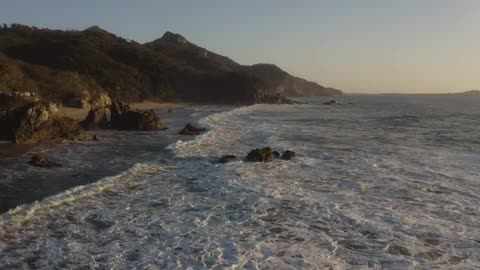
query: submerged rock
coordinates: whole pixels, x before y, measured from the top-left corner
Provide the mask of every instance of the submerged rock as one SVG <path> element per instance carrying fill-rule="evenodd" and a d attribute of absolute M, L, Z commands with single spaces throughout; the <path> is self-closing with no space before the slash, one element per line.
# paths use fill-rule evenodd
<path fill-rule="evenodd" d="M 277 158 L 281 157 L 280 156 L 280 153 L 278 151 L 274 151 L 272 152 L 274 157 Z"/>
<path fill-rule="evenodd" d="M 266 148 L 259 149 L 255 149 L 250 151 L 248 155 L 246 156 L 245 161 L 250 162 L 267 162 L 272 161 L 274 156 L 271 148 L 269 147 L 264 147 Z"/>
<path fill-rule="evenodd" d="M 337 104 L 339 103 L 335 100 L 331 100 L 326 102 L 325 102 L 322 104 L 329 105 Z"/>
<path fill-rule="evenodd" d="M 284 152 L 281 157 L 282 160 L 290 160 L 297 155 L 296 154 L 296 153 L 292 151 L 288 150 Z"/>
<path fill-rule="evenodd" d="M 222 156 L 218 161 L 218 163 L 224 164 L 227 163 L 232 160 L 236 158 L 236 156 L 234 155 L 224 155 L 226 156 Z"/>
<path fill-rule="evenodd" d="M 111 128 L 121 130 L 135 130 L 142 131 L 159 130 L 163 130 L 168 129 L 161 124 L 159 119 L 153 110 L 136 110 L 132 109 L 128 104 L 120 102 L 113 102 L 110 107 L 111 115 Z"/>
<path fill-rule="evenodd" d="M 411 255 L 410 251 L 406 248 L 401 246 L 395 245 L 391 245 L 393 246 L 389 246 L 387 250 L 386 250 L 388 254 L 396 255 L 411 256 Z"/>
<path fill-rule="evenodd" d="M 184 135 L 197 135 L 201 134 L 201 133 L 206 131 L 206 129 L 204 128 L 199 128 L 195 126 L 190 123 L 188 123 L 179 133 L 179 134 Z"/>
<path fill-rule="evenodd" d="M 32 165 L 37 167 L 48 168 L 57 167 L 61 167 L 61 164 L 55 162 L 49 161 L 46 157 L 38 155 L 39 154 L 34 154 L 29 162 Z"/>

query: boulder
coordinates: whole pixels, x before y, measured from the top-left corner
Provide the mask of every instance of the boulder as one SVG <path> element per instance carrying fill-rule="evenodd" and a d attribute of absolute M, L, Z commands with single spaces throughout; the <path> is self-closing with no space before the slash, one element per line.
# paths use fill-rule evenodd
<path fill-rule="evenodd" d="M 167 128 L 161 124 L 159 119 L 153 110 L 134 110 L 127 104 L 120 102 L 113 102 L 110 107 L 111 115 L 111 128 L 119 130 L 137 130 L 141 131 L 158 130 L 163 130 Z"/>
<path fill-rule="evenodd" d="M 87 130 L 94 130 L 105 129 L 108 127 L 109 121 L 107 116 L 110 112 L 109 108 L 105 108 L 101 107 L 102 108 L 91 109 L 88 114 L 86 118 L 80 123 L 83 128 Z"/>
<path fill-rule="evenodd" d="M 20 107 L 9 110 L 6 117 L 2 121 L 4 125 L 0 132 L 0 137 L 10 140 L 16 143 L 39 143 L 55 139 L 64 139 L 73 140 L 83 136 L 83 130 L 76 121 L 70 118 L 60 115 L 57 104 L 49 103 L 36 102 L 34 103 L 29 103 Z"/>
<path fill-rule="evenodd" d="M 288 150 L 284 152 L 281 157 L 282 160 L 290 160 L 297 155 L 296 154 L 296 153 L 292 151 Z"/>
<path fill-rule="evenodd" d="M 204 128 L 200 128 L 196 127 L 190 123 L 188 123 L 179 133 L 179 134 L 184 135 L 197 135 L 201 134 L 201 133 L 206 131 L 206 129 Z"/>
<path fill-rule="evenodd" d="M 250 162 L 267 162 L 272 161 L 274 156 L 273 155 L 272 149 L 269 147 L 265 147 L 267 148 L 257 149 L 251 150 L 245 159 L 245 161 Z"/>
<path fill-rule="evenodd" d="M 274 151 L 272 152 L 274 157 L 277 158 L 281 157 L 280 156 L 280 153 L 278 151 Z"/>
<path fill-rule="evenodd" d="M 218 161 L 218 163 L 224 164 L 227 163 L 232 160 L 236 158 L 236 156 L 234 155 L 225 155 L 221 157 Z"/>
<path fill-rule="evenodd" d="M 55 162 L 49 161 L 46 157 L 35 154 L 34 154 L 29 162 L 32 165 L 37 167 L 48 168 L 57 167 L 61 167 L 61 164 Z"/>

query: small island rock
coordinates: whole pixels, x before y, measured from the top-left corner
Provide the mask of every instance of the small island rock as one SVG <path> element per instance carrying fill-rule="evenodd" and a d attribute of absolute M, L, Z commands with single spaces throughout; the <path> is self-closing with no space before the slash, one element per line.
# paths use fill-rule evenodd
<path fill-rule="evenodd" d="M 61 164 L 54 162 L 50 161 L 45 157 L 41 156 L 37 154 L 34 154 L 29 162 L 32 165 L 36 167 L 48 168 L 57 167 L 61 167 Z"/>

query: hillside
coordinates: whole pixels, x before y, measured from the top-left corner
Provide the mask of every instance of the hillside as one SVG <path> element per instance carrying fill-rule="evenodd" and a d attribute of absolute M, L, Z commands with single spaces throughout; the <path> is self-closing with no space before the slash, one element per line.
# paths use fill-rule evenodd
<path fill-rule="evenodd" d="M 261 102 L 280 102 L 279 97 L 283 94 L 294 96 L 303 95 L 321 95 L 338 94 L 316 84 L 292 76 L 278 68 L 272 69 L 273 65 L 243 66 L 226 57 L 214 53 L 195 45 L 180 35 L 167 32 L 160 39 L 144 44 L 124 39 L 95 26 L 82 31 L 66 31 L 43 29 L 14 24 L 0 29 L 0 41 L 1 61 L 14 64 L 5 64 L 0 75 L 0 91 L 25 91 L 36 92 L 41 96 L 48 99 L 56 99 L 66 103 L 71 98 L 78 97 L 83 91 L 94 91 L 100 89 L 107 91 L 111 97 L 128 101 L 136 101 L 154 97 L 166 100 L 178 100 L 209 103 L 234 103 L 249 104 Z M 13 76 L 1 76 L 6 73 L 18 74 Z M 17 86 L 29 82 L 26 86 Z"/>

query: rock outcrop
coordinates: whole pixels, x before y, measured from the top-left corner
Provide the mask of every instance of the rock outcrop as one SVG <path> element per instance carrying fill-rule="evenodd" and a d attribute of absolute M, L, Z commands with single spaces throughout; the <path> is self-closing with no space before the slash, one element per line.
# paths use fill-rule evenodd
<path fill-rule="evenodd" d="M 250 151 L 248 155 L 246 156 L 245 161 L 250 162 L 267 162 L 272 161 L 274 157 L 272 149 L 269 147 L 264 147 L 266 148 L 259 149 L 255 149 Z"/>
<path fill-rule="evenodd" d="M 121 102 L 113 102 L 110 107 L 111 117 L 110 125 L 112 129 L 123 130 L 134 130 L 143 131 L 160 130 L 164 130 L 167 128 L 161 124 L 159 119 L 153 110 L 144 110 L 146 111 L 132 109 L 128 104 Z"/>
<path fill-rule="evenodd" d="M 82 129 L 76 121 L 60 114 L 58 105 L 51 103 L 34 102 L 36 103 L 29 103 L 25 105 L 8 110 L 3 118 L 3 127 L 0 131 L 0 137 L 10 140 L 16 143 L 39 143 L 55 139 L 64 139 L 73 140 L 83 136 Z"/>
<path fill-rule="evenodd" d="M 109 124 L 109 119 L 110 109 L 102 107 L 99 108 L 93 109 L 92 108 L 89 112 L 86 118 L 80 123 L 83 128 L 87 130 L 102 130 L 108 128 Z"/>
<path fill-rule="evenodd" d="M 201 134 L 201 133 L 206 131 L 206 129 L 204 128 L 199 128 L 195 126 L 190 123 L 189 123 L 178 133 L 181 135 L 197 135 Z"/>

